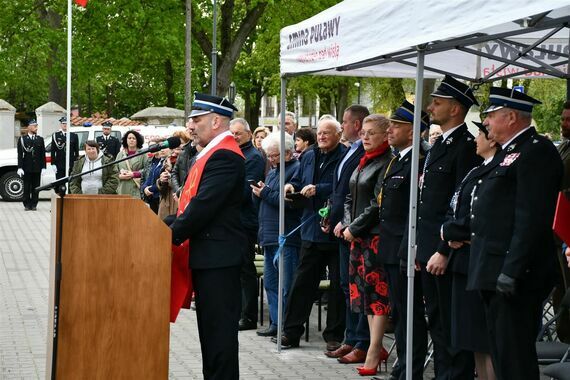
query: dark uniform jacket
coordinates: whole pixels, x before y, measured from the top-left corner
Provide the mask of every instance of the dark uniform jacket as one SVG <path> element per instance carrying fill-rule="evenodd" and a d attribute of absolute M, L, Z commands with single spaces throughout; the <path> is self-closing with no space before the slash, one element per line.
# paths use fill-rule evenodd
<path fill-rule="evenodd" d="M 339 144 L 336 148 L 326 154 L 321 153 L 320 149 L 316 146 L 304 154 L 301 159 L 299 168 L 291 180 L 291 182 L 297 193 L 306 185 L 312 184 L 316 185 L 316 195 L 308 199 L 308 207 L 303 208 L 302 222 L 309 218 L 313 218 L 312 222 L 307 222 L 301 229 L 301 239 L 305 242 L 314 242 L 331 243 L 335 242 L 332 235 L 323 233 L 320 226 L 320 218 L 314 215 L 322 208 L 329 198 L 332 192 L 333 180 L 335 169 L 339 161 L 346 149 L 345 145 Z M 320 163 L 318 168 L 316 162 Z"/>
<path fill-rule="evenodd" d="M 570 140 L 565 140 L 559 145 L 558 145 L 557 149 L 561 157 L 564 167 L 564 172 L 561 189 L 567 193 L 567 196 L 570 195 Z"/>
<path fill-rule="evenodd" d="M 23 169 L 25 173 L 41 173 L 41 170 L 46 168 L 46 163 L 44 139 L 41 136 L 37 135 L 32 139 L 29 134 L 19 137 L 17 145 L 18 161 L 18 168 Z"/>
<path fill-rule="evenodd" d="M 347 194 L 344 206 L 344 212 L 343 225 L 348 227 L 351 233 L 355 237 L 367 237 L 371 235 L 378 235 L 379 229 L 378 225 L 379 219 L 378 205 L 377 198 L 386 169 L 393 156 L 389 148 L 385 153 L 371 160 L 360 171 L 357 167 L 353 172 L 349 182 L 350 192 Z"/>
<path fill-rule="evenodd" d="M 256 182 L 262 181 L 264 179 L 265 167 L 265 162 L 258 149 L 254 147 L 251 141 L 249 141 L 239 146 L 245 158 L 245 180 L 243 186 L 243 196 L 241 214 L 240 213 L 241 220 L 245 228 L 255 234 L 257 234 L 259 226 L 258 221 L 258 206 L 253 203 L 251 186 L 248 181 L 252 180 Z"/>
<path fill-rule="evenodd" d="M 331 235 L 334 228 L 338 222 L 342 221 L 344 214 L 344 206 L 347 194 L 349 193 L 349 181 L 361 158 L 364 154 L 364 149 L 361 142 L 358 147 L 347 160 L 343 166 L 340 174 L 340 178 L 338 178 L 338 166 L 350 149 L 346 149 L 345 152 L 339 160 L 337 166 L 334 171 L 332 194 L 330 198 L 331 204 L 331 209 L 329 217 L 329 222 L 331 226 Z"/>
<path fill-rule="evenodd" d="M 382 182 L 382 200 L 379 209 L 379 242 L 378 249 L 380 261 L 385 264 L 400 265 L 400 259 L 407 260 L 407 236 L 409 217 L 410 189 L 412 156 L 412 150 L 410 150 L 399 161 L 394 161 L 388 170 Z M 424 162 L 424 156 L 420 155 L 418 170 L 422 169 Z"/>
<path fill-rule="evenodd" d="M 52 134 L 50 153 L 51 157 L 51 164 L 56 166 L 58 168 L 58 172 L 61 170 L 65 170 L 66 142 L 66 133 L 60 130 Z M 76 133 L 70 133 L 70 144 L 71 148 L 70 152 L 69 165 L 70 171 L 73 166 L 74 162 L 78 159 L 79 155 L 79 146 L 78 137 Z"/>
<path fill-rule="evenodd" d="M 106 155 L 110 156 L 115 159 L 121 148 L 121 143 L 118 139 L 113 136 L 109 135 L 107 140 L 105 136 L 101 135 L 96 138 L 96 140 L 100 147 L 100 150 L 104 152 Z"/>
<path fill-rule="evenodd" d="M 245 178 L 245 165 L 242 157 L 233 152 L 224 149 L 214 152 L 205 165 L 197 192 L 182 214 L 170 226 L 173 233 L 172 239 L 175 244 L 179 244 L 190 238 L 190 268 L 199 269 L 220 268 L 241 265 L 246 245 L 246 238 L 240 218 L 240 211 L 243 194 L 243 185 Z"/>
<path fill-rule="evenodd" d="M 469 132 L 464 122 L 443 142 L 436 142 L 429 152 L 426 158 L 426 165 L 423 175 L 423 184 L 420 190 L 420 196 L 418 208 L 417 260 L 422 263 L 427 263 L 431 256 L 436 252 L 440 238 L 440 228 L 446 218 L 449 203 L 457 187 L 470 170 L 481 163 L 481 158 L 476 155 L 474 138 Z"/>
<path fill-rule="evenodd" d="M 531 127 L 513 140 L 493 161 L 486 177 L 478 180 L 472 204 L 471 221 L 471 254 L 467 290 L 495 290 L 497 278 L 501 272 L 518 280 L 519 289 L 543 289 L 556 281 L 556 257 L 552 229 L 552 225 L 557 196 L 562 176 L 562 165 L 560 156 L 551 142 L 537 133 L 535 129 Z"/>
<path fill-rule="evenodd" d="M 470 241 L 471 232 L 470 227 L 472 193 L 479 179 L 485 176 L 493 167 L 493 160 L 484 166 L 482 165 L 471 170 L 461 183 L 452 199 L 448 213 L 447 221 L 443 224 L 442 229 L 444 240 L 440 241 L 438 252 L 442 252 L 449 251 L 448 270 L 454 272 L 466 275 L 468 272 L 470 252 L 470 244 L 465 244 L 458 249 L 450 249 L 447 241 Z"/>

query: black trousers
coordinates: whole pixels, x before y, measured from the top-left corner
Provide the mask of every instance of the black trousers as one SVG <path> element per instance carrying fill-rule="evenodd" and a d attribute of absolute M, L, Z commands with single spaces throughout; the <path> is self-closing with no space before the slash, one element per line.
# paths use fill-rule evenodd
<path fill-rule="evenodd" d="M 486 291 L 482 292 L 489 336 L 492 359 L 496 375 L 498 380 L 523 379 L 540 379 L 535 342 L 539 328 L 543 302 L 548 295 L 549 291 L 527 290 L 513 296 L 507 297 L 492 291 Z"/>
<path fill-rule="evenodd" d="M 406 379 L 407 315 L 407 274 L 401 269 L 400 265 L 386 264 L 384 265 L 388 277 L 388 281 L 390 300 L 392 307 L 392 317 L 395 324 L 395 337 L 397 346 L 398 366 L 394 370 L 393 375 L 402 380 Z M 412 357 L 412 378 L 415 380 L 422 380 L 424 368 L 423 367 L 427 352 L 427 327 L 425 316 L 420 274 L 416 273 L 414 280 L 413 342 Z"/>
<path fill-rule="evenodd" d="M 343 342 L 345 327 L 345 305 L 344 296 L 340 287 L 338 245 L 334 243 L 319 243 L 303 242 L 300 252 L 299 263 L 287 301 L 284 320 L 284 335 L 292 341 L 299 341 L 304 331 L 304 324 L 310 315 L 312 307 L 324 269 L 328 266 L 330 283 L 326 327 L 323 333 L 323 337 L 326 342 Z"/>
<path fill-rule="evenodd" d="M 35 190 L 36 187 L 40 186 L 41 176 L 41 172 L 37 173 L 31 173 L 25 172 L 23 176 L 24 187 L 23 198 L 23 204 L 25 208 L 32 208 L 37 206 L 38 200 L 38 194 Z"/>
<path fill-rule="evenodd" d="M 241 268 L 241 272 L 240 277 L 242 293 L 242 313 L 241 318 L 251 320 L 249 321 L 257 322 L 258 309 L 258 297 L 257 274 L 254 262 L 255 256 L 255 245 L 257 241 L 257 231 L 247 231 L 247 245 Z"/>
<path fill-rule="evenodd" d="M 239 266 L 225 268 L 197 269 L 192 269 L 192 277 L 195 295 L 197 321 L 202 355 L 204 380 L 239 380 L 238 341 L 238 327 L 241 305 L 240 270 Z"/>
<path fill-rule="evenodd" d="M 452 357 L 449 349 L 451 340 L 450 335 L 451 285 L 451 277 L 449 273 L 439 276 L 435 276 L 427 272 L 425 263 L 420 263 L 421 269 L 421 280 L 423 293 L 425 297 L 425 310 L 428 317 L 428 326 L 434 349 L 434 371 L 437 379 L 448 379 L 452 363 Z"/>
<path fill-rule="evenodd" d="M 56 168 L 57 168 L 56 179 L 58 179 L 62 178 L 66 176 L 65 169 L 65 162 L 59 162 L 55 164 Z M 71 164 L 70 168 L 70 172 L 71 172 L 72 166 Z"/>

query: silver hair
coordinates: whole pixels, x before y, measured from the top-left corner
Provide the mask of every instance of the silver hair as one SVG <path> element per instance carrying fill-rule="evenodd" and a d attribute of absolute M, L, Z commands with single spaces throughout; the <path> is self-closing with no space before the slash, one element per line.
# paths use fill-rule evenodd
<path fill-rule="evenodd" d="M 244 118 L 235 118 L 230 121 L 230 126 L 234 125 L 235 123 L 239 123 L 243 125 L 246 131 L 251 131 L 249 124 Z"/>
<path fill-rule="evenodd" d="M 532 113 L 530 112 L 519 110 L 513 110 L 518 116 L 519 119 L 526 121 L 530 123 L 532 120 Z"/>
<path fill-rule="evenodd" d="M 319 118 L 318 125 L 320 125 L 322 121 L 323 122 L 329 122 L 329 123 L 334 125 L 337 131 L 338 132 L 342 132 L 342 129 L 341 125 L 335 117 L 329 114 L 324 114 Z"/>
<path fill-rule="evenodd" d="M 267 150 L 271 148 L 275 148 L 279 149 L 280 147 L 281 137 L 280 139 L 281 133 L 279 132 L 273 132 L 268 134 L 266 138 L 262 140 L 261 145 L 263 150 L 267 153 Z M 292 151 L 294 148 L 294 141 L 292 136 L 286 133 L 285 134 L 285 151 Z"/>

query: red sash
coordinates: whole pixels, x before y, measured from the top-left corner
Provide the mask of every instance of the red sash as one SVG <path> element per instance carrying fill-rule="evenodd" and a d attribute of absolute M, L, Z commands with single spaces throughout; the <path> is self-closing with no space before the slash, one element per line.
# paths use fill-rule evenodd
<path fill-rule="evenodd" d="M 193 291 L 191 276 L 191 272 L 189 266 L 189 240 L 185 240 L 180 246 L 172 245 L 171 293 L 170 314 L 170 321 L 174 323 L 181 308 L 189 308 Z M 196 160 L 188 175 L 182 192 L 180 197 L 177 217 L 183 212 L 197 192 L 204 169 L 205 165 L 212 154 L 221 149 L 229 150 L 243 157 L 243 155 L 233 136 L 226 136 L 203 156 Z"/>

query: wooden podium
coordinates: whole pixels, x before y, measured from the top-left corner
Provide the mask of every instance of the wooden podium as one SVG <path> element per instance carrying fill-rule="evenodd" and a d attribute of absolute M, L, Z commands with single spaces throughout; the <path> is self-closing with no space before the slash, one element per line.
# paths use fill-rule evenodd
<path fill-rule="evenodd" d="M 169 321 L 171 254 L 171 231 L 141 200 L 125 196 L 89 195 L 67 195 L 63 201 L 62 234 L 60 241 L 58 226 L 62 200 L 54 194 L 52 201 L 50 285 L 50 307 L 48 315 L 48 340 L 46 378 L 52 378 L 52 367 L 57 379 L 167 379 L 169 354 Z M 57 249 L 61 243 L 61 274 L 58 313 L 54 312 Z M 58 319 L 56 332 L 54 322 L 56 315 Z"/>

